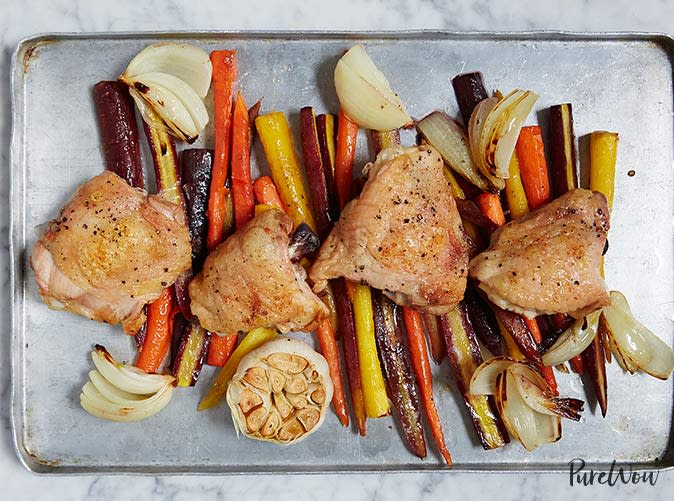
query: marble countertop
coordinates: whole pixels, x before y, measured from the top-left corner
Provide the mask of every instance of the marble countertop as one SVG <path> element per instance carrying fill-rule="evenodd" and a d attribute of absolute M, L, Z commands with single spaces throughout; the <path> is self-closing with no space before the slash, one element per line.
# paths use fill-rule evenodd
<path fill-rule="evenodd" d="M 0 219 L 1 231 L 0 262 L 3 290 L 8 291 L 8 173 L 10 128 L 8 76 L 11 53 L 20 39 L 38 32 L 121 31 L 148 30 L 213 30 L 318 29 L 331 30 L 398 29 L 501 30 L 652 31 L 673 33 L 674 5 L 666 0 L 646 0 L 639 2 L 620 0 L 582 1 L 540 1 L 382 0 L 363 2 L 344 0 L 330 2 L 286 1 L 260 1 L 236 2 L 221 0 L 205 2 L 104 0 L 4 0 L 0 25 L 3 76 L 0 80 L 0 92 L 3 102 L 0 124 L 2 167 L 0 171 Z M 146 500 L 243 499 L 274 498 L 278 500 L 319 499 L 402 499 L 462 497 L 479 495 L 503 499 L 568 499 L 569 495 L 580 498 L 608 499 L 616 495 L 663 499 L 674 491 L 674 472 L 660 474 L 656 485 L 569 487 L 569 474 L 425 474 L 190 477 L 171 476 L 153 477 L 88 476 L 84 477 L 36 477 L 21 466 L 14 453 L 9 420 L 9 317 L 8 298 L 6 293 L 1 299 L 0 322 L 5 332 L 0 347 L 0 386 L 2 390 L 0 441 L 0 483 L 4 499 L 112 500 L 133 498 Z"/>

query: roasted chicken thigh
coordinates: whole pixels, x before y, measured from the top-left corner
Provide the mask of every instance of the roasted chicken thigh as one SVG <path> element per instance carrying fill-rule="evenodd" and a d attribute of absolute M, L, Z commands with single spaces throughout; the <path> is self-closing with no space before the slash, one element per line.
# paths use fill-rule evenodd
<path fill-rule="evenodd" d="M 601 262 L 609 228 L 609 209 L 604 195 L 584 189 L 575 189 L 533 212 L 500 228 L 492 235 L 490 248 L 473 258 L 470 264 L 470 276 L 479 281 L 479 286 L 492 301 L 503 308 L 532 317 L 543 314 L 566 313 L 578 318 L 609 304 L 609 296 L 600 272 Z"/>
<path fill-rule="evenodd" d="M 50 307 L 74 312 L 94 320 L 115 324 L 121 322 L 126 332 L 133 335 L 142 325 L 144 321 L 143 305 L 157 298 L 165 287 L 170 286 L 180 274 L 191 266 L 191 245 L 183 211 L 177 206 L 130 186 L 116 174 L 106 171 L 80 186 L 70 201 L 61 211 L 57 219 L 50 222 L 44 234 L 36 244 L 30 259 L 38 283 L 41 296 Z"/>
<path fill-rule="evenodd" d="M 329 279 L 343 277 L 353 281 L 364 282 L 383 291 L 396 303 L 434 314 L 446 313 L 454 308 L 463 297 L 466 285 L 468 259 L 467 246 L 461 221 L 451 190 L 443 174 L 444 163 L 438 152 L 428 145 L 403 149 L 399 147 L 383 150 L 369 169 L 368 178 L 360 196 L 345 207 L 340 219 L 324 243 L 309 274 L 317 293 L 325 288 Z"/>
<path fill-rule="evenodd" d="M 309 329 L 320 319 L 327 314 L 327 308 L 308 286 L 304 269 L 291 261 L 289 246 L 293 223 L 289 216 L 276 209 L 270 209 L 257 216 L 232 235 L 207 257 L 202 270 L 191 282 L 189 288 L 192 311 L 203 327 L 213 332 L 232 334 L 248 331 L 258 327 L 273 327 L 284 333 L 296 330 Z"/>

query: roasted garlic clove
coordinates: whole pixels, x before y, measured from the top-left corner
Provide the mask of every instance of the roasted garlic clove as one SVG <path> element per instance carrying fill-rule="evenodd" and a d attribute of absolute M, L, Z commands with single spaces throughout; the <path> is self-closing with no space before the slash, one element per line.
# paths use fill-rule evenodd
<path fill-rule="evenodd" d="M 236 428 L 247 436 L 256 439 L 288 444 L 302 440 L 319 428 L 326 415 L 333 390 L 327 363 L 324 358 L 305 343 L 289 338 L 279 338 L 266 344 L 245 356 L 241 361 L 228 387 L 227 401 L 232 411 L 232 417 Z"/>

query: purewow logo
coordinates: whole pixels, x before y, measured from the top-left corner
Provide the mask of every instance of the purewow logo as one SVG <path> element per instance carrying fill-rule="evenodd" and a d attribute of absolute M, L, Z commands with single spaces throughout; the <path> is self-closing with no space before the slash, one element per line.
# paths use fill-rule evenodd
<path fill-rule="evenodd" d="M 626 485 L 647 484 L 654 486 L 658 479 L 659 471 L 633 471 L 631 465 L 619 466 L 613 461 L 608 471 L 596 471 L 591 468 L 586 468 L 586 464 L 584 460 L 580 458 L 575 458 L 569 462 L 569 481 L 571 486 L 587 486 L 597 484 L 613 486 L 620 484 Z"/>

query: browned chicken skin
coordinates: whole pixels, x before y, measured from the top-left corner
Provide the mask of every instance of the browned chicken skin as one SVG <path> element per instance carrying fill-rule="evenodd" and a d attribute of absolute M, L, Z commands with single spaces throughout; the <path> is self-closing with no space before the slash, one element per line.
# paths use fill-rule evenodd
<path fill-rule="evenodd" d="M 600 274 L 601 259 L 609 228 L 609 211 L 606 199 L 603 194 L 576 188 L 543 207 L 499 229 L 492 235 L 490 248 L 472 259 L 470 266 L 470 275 L 480 281 L 479 287 L 484 290 L 492 301 L 503 308 L 531 317 L 543 314 L 568 313 L 577 318 L 608 304 L 609 299 L 605 284 Z"/>
<path fill-rule="evenodd" d="M 30 261 L 36 276 L 42 298 L 50 307 L 74 312 L 94 320 L 115 324 L 121 322 L 126 332 L 133 335 L 142 325 L 144 321 L 143 305 L 158 298 L 165 287 L 171 285 L 181 273 L 191 266 L 191 246 L 183 212 L 179 207 L 130 186 L 116 174 L 106 171 L 80 186 L 70 201 L 61 211 L 57 219 L 50 222 L 47 230 L 35 246 Z"/>
<path fill-rule="evenodd" d="M 189 285 L 192 311 L 203 327 L 211 331 L 226 334 L 245 332 L 258 327 L 274 327 L 284 333 L 295 330 L 310 329 L 314 323 L 327 314 L 327 308 L 311 290 L 305 281 L 306 273 L 302 267 L 291 262 L 288 249 L 289 236 L 293 228 L 292 220 L 284 213 L 276 209 L 270 209 L 257 216 L 229 238 L 207 257 L 202 270 Z"/>
<path fill-rule="evenodd" d="M 398 304 L 409 306 L 433 314 L 442 314 L 452 310 L 463 297 L 466 285 L 468 258 L 467 247 L 461 222 L 450 188 L 443 174 L 443 160 L 431 146 L 406 148 L 393 148 L 383 151 L 369 170 L 369 178 L 359 198 L 349 203 L 345 208 L 339 221 L 324 243 L 310 272 L 315 291 L 319 292 L 326 287 L 327 280 L 341 276 L 354 281 L 360 281 L 382 290 Z"/>

